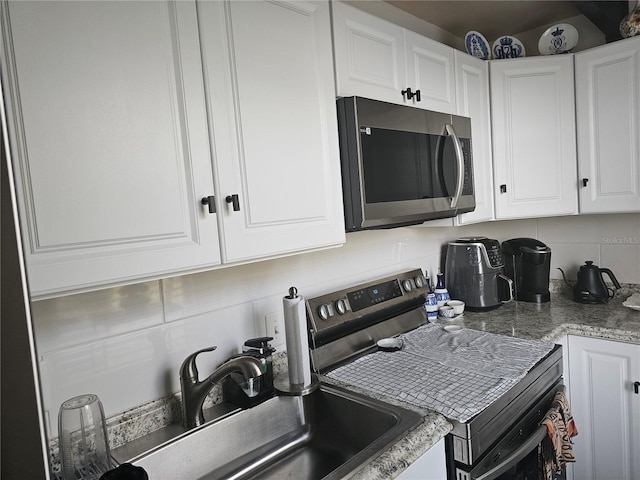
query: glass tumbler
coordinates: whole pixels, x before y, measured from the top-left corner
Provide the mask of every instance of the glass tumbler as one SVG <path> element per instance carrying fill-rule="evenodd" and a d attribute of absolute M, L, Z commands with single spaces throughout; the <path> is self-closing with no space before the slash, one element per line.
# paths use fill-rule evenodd
<path fill-rule="evenodd" d="M 59 413 L 59 440 L 62 475 L 64 480 L 97 480 L 104 473 L 112 468 L 105 418 L 102 404 L 96 394 L 86 394 L 69 399 L 61 405 Z"/>

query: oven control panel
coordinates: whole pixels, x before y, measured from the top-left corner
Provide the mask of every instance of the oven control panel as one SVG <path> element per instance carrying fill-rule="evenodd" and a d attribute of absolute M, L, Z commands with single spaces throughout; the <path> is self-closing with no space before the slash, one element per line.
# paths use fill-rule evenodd
<path fill-rule="evenodd" d="M 307 299 L 307 315 L 310 329 L 315 332 L 339 327 L 368 315 L 376 315 L 385 310 L 395 308 L 406 302 L 416 302 L 419 297 L 423 298 L 429 293 L 425 276 L 421 270 L 417 269 L 348 288 L 313 298 Z"/>

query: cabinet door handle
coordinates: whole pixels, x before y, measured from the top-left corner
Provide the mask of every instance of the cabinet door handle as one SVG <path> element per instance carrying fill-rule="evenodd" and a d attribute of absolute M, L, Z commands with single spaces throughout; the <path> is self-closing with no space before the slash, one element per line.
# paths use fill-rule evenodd
<path fill-rule="evenodd" d="M 233 205 L 233 210 L 236 211 L 240 211 L 239 198 L 238 194 L 234 194 L 226 197 L 226 202 Z"/>
<path fill-rule="evenodd" d="M 215 198 L 214 196 L 206 196 L 208 197 L 204 197 L 200 200 L 202 205 L 207 205 L 208 207 L 208 212 L 211 214 L 216 213 Z"/>
<path fill-rule="evenodd" d="M 589 179 L 587 178 L 583 178 L 582 181 L 582 185 L 583 187 L 587 187 L 587 186 Z"/>
<path fill-rule="evenodd" d="M 421 97 L 420 90 L 413 92 L 410 87 L 405 90 L 402 90 L 401 93 L 407 100 L 410 100 L 415 97 L 418 102 L 421 101 Z"/>
<path fill-rule="evenodd" d="M 501 184 L 499 188 L 500 188 L 500 193 L 504 194 L 505 193 L 507 192 L 507 185 L 505 184 Z"/>
<path fill-rule="evenodd" d="M 635 394 L 639 394 L 640 392 L 640 381 L 635 381 L 634 384 L 634 392 Z"/>

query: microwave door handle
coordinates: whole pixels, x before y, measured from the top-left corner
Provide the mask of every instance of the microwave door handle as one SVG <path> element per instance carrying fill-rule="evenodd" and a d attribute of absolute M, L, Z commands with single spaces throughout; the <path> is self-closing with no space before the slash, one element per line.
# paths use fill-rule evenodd
<path fill-rule="evenodd" d="M 535 430 L 533 434 L 506 458 L 498 464 L 480 476 L 475 478 L 475 480 L 491 480 L 497 478 L 503 473 L 508 470 L 529 454 L 535 447 L 541 443 L 548 434 L 547 426 L 541 425 Z"/>
<path fill-rule="evenodd" d="M 464 158 L 462 148 L 459 139 L 452 124 L 446 124 L 445 127 L 447 132 L 451 137 L 453 141 L 458 165 L 458 175 L 455 193 L 451 201 L 451 209 L 456 208 L 460 197 L 462 193 L 464 176 Z"/>

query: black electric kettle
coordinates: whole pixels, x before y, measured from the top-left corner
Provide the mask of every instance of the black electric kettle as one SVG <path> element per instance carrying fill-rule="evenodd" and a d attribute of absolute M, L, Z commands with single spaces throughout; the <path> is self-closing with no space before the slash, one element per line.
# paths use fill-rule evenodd
<path fill-rule="evenodd" d="M 591 261 L 587 261 L 580 268 L 578 272 L 577 282 L 573 287 L 573 299 L 578 303 L 596 304 L 607 303 L 609 298 L 614 296 L 614 290 L 606 286 L 602 274 L 605 272 L 618 290 L 620 288 L 620 284 L 611 270 L 606 268 L 600 268 Z"/>

